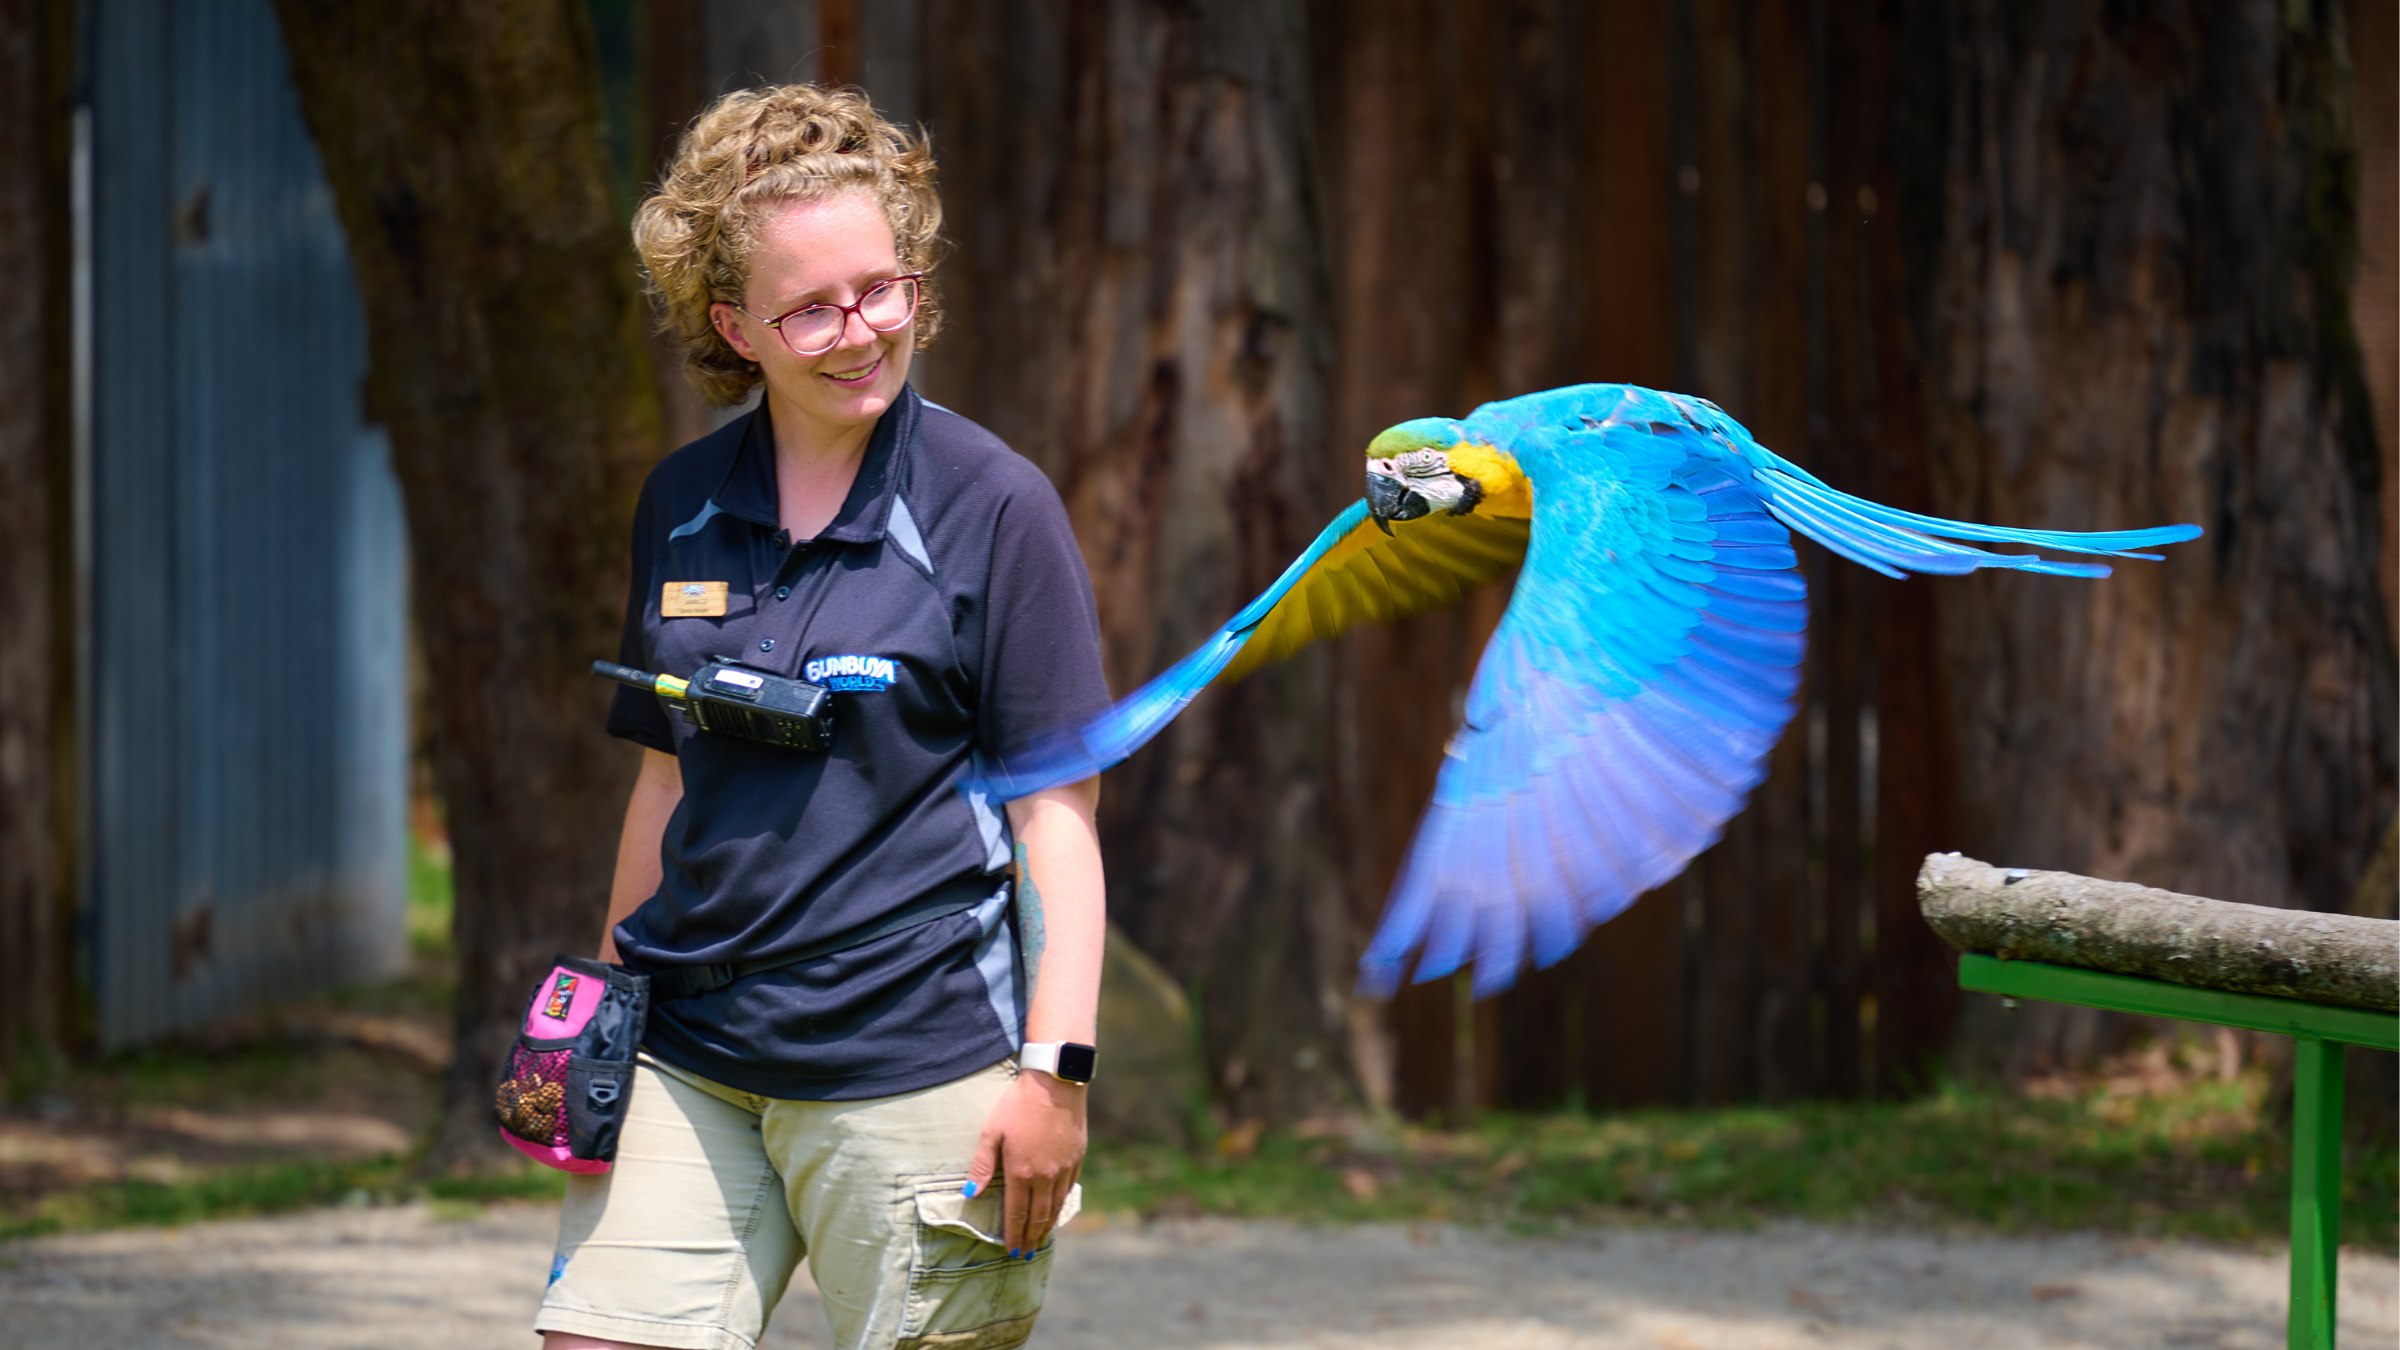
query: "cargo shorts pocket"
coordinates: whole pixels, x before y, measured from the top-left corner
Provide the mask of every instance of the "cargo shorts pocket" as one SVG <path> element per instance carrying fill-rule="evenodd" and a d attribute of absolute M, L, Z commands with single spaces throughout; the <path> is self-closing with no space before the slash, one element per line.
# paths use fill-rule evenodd
<path fill-rule="evenodd" d="M 1002 1236 L 1004 1190 L 995 1182 L 970 1199 L 962 1195 L 965 1175 L 908 1178 L 915 1239 L 899 1341 L 900 1350 L 1005 1350 L 1022 1345 L 1030 1336 L 1046 1290 L 1054 1243 L 1039 1248 L 1031 1260 L 1009 1258 Z M 1080 1203 L 1079 1186 L 1062 1212 L 1061 1223 L 1073 1215 Z"/>

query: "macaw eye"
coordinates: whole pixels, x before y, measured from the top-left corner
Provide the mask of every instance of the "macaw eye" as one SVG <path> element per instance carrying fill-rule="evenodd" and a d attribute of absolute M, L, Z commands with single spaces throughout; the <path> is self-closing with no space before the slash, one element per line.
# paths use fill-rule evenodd
<path fill-rule="evenodd" d="M 1395 464 L 1404 476 L 1414 478 L 1425 478 L 1445 475 L 1450 472 L 1446 454 L 1440 450 L 1422 449 L 1403 453 L 1395 458 Z"/>

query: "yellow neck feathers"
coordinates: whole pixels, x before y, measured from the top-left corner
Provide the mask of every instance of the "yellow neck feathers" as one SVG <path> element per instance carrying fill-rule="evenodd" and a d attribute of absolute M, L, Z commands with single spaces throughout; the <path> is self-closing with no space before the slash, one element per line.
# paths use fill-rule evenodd
<path fill-rule="evenodd" d="M 1533 509 L 1531 484 L 1512 455 L 1493 446 L 1471 442 L 1462 442 L 1445 449 L 1449 465 L 1460 476 L 1473 479 L 1480 485 L 1483 495 L 1473 508 L 1476 515 L 1530 519 Z"/>

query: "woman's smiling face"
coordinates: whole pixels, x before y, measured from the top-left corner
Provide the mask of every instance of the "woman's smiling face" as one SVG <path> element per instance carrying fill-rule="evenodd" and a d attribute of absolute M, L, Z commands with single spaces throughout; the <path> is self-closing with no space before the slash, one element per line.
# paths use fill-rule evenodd
<path fill-rule="evenodd" d="M 904 273 L 888 220 L 871 195 L 851 190 L 824 199 L 786 203 L 762 222 L 750 256 L 748 283 L 742 306 L 717 303 L 710 312 L 719 330 L 740 355 L 758 363 L 776 415 L 800 420 L 812 440 L 840 440 L 871 426 L 894 401 L 907 376 L 915 338 L 915 319 L 890 332 L 876 332 L 855 314 L 845 316 L 842 334 L 831 348 L 814 356 L 800 357 L 759 316 L 774 318 L 812 302 L 851 305 L 878 283 Z"/>

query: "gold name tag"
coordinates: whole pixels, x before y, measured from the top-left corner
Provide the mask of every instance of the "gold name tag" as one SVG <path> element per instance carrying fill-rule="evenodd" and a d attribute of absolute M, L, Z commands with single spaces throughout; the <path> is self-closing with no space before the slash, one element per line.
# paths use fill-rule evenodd
<path fill-rule="evenodd" d="M 724 581 L 669 581 L 662 588 L 661 613 L 664 618 L 691 617 L 719 617 L 726 614 L 728 601 L 728 583 Z"/>

